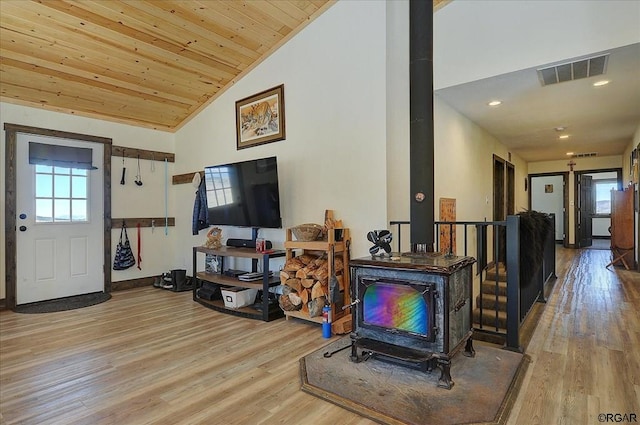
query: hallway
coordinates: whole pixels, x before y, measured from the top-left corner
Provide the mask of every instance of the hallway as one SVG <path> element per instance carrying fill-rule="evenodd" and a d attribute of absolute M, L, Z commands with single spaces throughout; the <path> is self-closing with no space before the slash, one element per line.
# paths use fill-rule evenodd
<path fill-rule="evenodd" d="M 610 250 L 611 246 L 611 239 L 609 238 L 594 238 L 592 242 L 592 246 L 588 247 L 589 249 Z"/>
<path fill-rule="evenodd" d="M 557 281 L 526 352 L 532 360 L 508 423 L 512 425 L 529 424 L 595 424 L 603 422 L 599 414 L 634 414 L 640 422 L 640 273 L 619 268 L 604 268 L 611 258 L 609 250 L 585 249 L 573 250 L 557 247 Z"/>

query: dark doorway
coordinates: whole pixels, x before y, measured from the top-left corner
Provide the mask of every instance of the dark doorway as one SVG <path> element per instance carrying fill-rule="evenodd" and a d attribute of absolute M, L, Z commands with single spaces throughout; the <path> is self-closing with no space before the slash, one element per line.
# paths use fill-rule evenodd
<path fill-rule="evenodd" d="M 591 246 L 593 242 L 592 239 L 592 225 L 594 210 L 594 205 L 592 181 L 592 177 L 587 175 L 578 175 L 579 197 L 579 201 L 577 210 L 579 218 L 578 223 L 578 246 L 579 248 Z"/>
<path fill-rule="evenodd" d="M 606 232 L 607 240 L 610 235 L 605 225 L 605 231 L 600 230 L 603 226 L 601 220 L 610 218 L 610 213 L 599 211 L 600 207 L 595 207 L 603 202 L 610 202 L 610 196 L 608 192 L 603 194 L 596 186 L 611 180 L 615 175 L 616 189 L 622 190 L 622 168 L 613 168 L 611 169 L 582 170 L 575 172 L 574 208 L 574 229 L 575 241 L 573 246 L 577 248 L 592 247 L 594 238 L 602 238 L 601 234 Z"/>
<path fill-rule="evenodd" d="M 505 199 L 505 161 L 502 159 L 494 155 L 493 174 L 493 221 L 501 221 L 506 220 Z M 496 263 L 506 263 L 506 231 L 498 225 L 494 243 L 494 258 Z"/>
<path fill-rule="evenodd" d="M 515 213 L 515 166 L 494 154 L 493 159 L 493 221 L 504 221 L 508 215 Z M 496 258 L 495 262 L 505 263 L 506 259 L 506 229 L 499 227 L 494 249 L 497 249 Z"/>
<path fill-rule="evenodd" d="M 506 215 L 511 215 L 515 214 L 515 166 L 507 161 L 506 163 Z"/>
<path fill-rule="evenodd" d="M 501 158 L 494 155 L 493 174 L 493 221 L 501 221 L 506 219 L 505 198 L 505 161 Z"/>

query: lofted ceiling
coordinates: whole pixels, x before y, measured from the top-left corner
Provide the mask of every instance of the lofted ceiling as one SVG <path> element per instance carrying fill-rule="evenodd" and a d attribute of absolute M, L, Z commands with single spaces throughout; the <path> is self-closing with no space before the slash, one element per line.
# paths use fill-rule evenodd
<path fill-rule="evenodd" d="M 335 3 L 335 0 L 58 0 L 0 0 L 0 97 L 1 101 L 173 132 L 177 130 L 267 57 Z M 451 0 L 434 0 L 434 8 L 441 7 Z"/>
<path fill-rule="evenodd" d="M 0 101 L 41 108 L 173 132 L 178 129 L 282 45 L 334 4 L 336 0 L 79 0 L 1 0 L 0 8 Z M 441 7 L 451 0 L 434 0 L 434 8 Z"/>
<path fill-rule="evenodd" d="M 126 1 L 104 0 L 1 0 L 0 5 L 0 100 L 8 102 L 169 131 L 175 131 L 299 31 L 333 4 L 335 0 L 293 0 L 289 1 L 133 0 Z"/>

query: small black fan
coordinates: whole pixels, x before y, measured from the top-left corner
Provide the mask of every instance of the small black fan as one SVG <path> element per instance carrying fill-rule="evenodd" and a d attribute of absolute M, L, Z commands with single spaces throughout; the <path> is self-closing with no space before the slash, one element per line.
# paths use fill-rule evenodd
<path fill-rule="evenodd" d="M 392 234 L 387 230 L 374 230 L 367 233 L 367 239 L 374 244 L 369 250 L 370 254 L 374 256 L 378 253 L 381 248 L 386 254 L 390 254 L 391 248 Z M 385 255 L 383 253 L 379 255 Z"/>

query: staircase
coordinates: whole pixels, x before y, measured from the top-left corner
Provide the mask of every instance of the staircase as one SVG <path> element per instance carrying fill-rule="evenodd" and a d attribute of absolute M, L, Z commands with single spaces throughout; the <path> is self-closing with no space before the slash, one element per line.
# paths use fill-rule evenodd
<path fill-rule="evenodd" d="M 507 286 L 506 269 L 503 263 L 499 263 L 496 271 L 496 265 L 491 266 L 486 271 L 484 280 L 481 285 L 480 294 L 476 296 L 475 303 L 475 307 L 473 311 L 473 323 L 476 330 L 474 334 L 474 338 L 484 340 L 488 340 L 480 336 L 483 330 L 492 334 L 491 343 L 495 340 L 496 336 L 501 340 L 500 334 L 506 335 L 507 319 Z"/>

